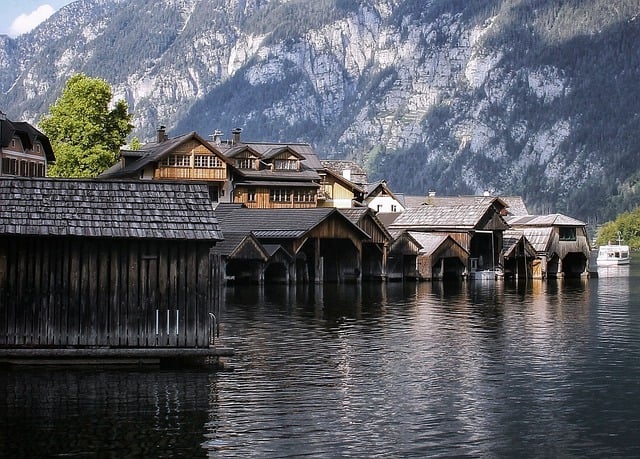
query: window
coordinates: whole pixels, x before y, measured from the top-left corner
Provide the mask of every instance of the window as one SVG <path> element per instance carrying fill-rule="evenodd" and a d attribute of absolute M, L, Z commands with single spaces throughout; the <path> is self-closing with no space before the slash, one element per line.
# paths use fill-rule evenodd
<path fill-rule="evenodd" d="M 212 202 L 218 202 L 219 198 L 219 188 L 216 186 L 210 186 L 209 189 L 209 197 Z"/>
<path fill-rule="evenodd" d="M 291 198 L 291 193 L 289 189 L 272 189 L 270 193 L 270 200 L 273 202 L 290 202 Z"/>
<path fill-rule="evenodd" d="M 256 193 L 255 189 L 251 188 L 250 187 L 247 191 L 247 202 L 256 202 Z"/>
<path fill-rule="evenodd" d="M 278 159 L 274 160 L 274 168 L 277 170 L 298 170 L 298 162 L 297 160 L 287 159 Z"/>
<path fill-rule="evenodd" d="M 18 173 L 18 162 L 16 159 L 12 158 L 5 158 L 3 161 L 3 172 L 9 175 L 17 175 Z"/>
<path fill-rule="evenodd" d="M 574 227 L 560 227 L 559 230 L 559 237 L 560 241 L 576 241 L 577 239 L 576 232 L 576 228 Z"/>
<path fill-rule="evenodd" d="M 296 190 L 293 194 L 293 198 L 295 202 L 314 202 L 315 194 L 313 190 Z"/>
<path fill-rule="evenodd" d="M 190 155 L 170 155 L 163 160 L 162 163 L 163 166 L 176 167 L 190 167 Z"/>
<path fill-rule="evenodd" d="M 28 175 L 29 170 L 28 161 L 24 160 L 21 160 L 20 163 L 20 176 L 27 177 Z"/>
<path fill-rule="evenodd" d="M 194 158 L 194 167 L 199 168 L 218 168 L 222 167 L 222 163 L 220 159 L 216 156 L 212 155 L 196 155 Z"/>
<path fill-rule="evenodd" d="M 253 169 L 254 167 L 254 159 L 252 158 L 241 158 L 236 160 L 236 167 L 240 169 Z"/>
<path fill-rule="evenodd" d="M 394 204 L 392 204 L 391 207 L 391 212 L 397 212 L 397 206 Z"/>

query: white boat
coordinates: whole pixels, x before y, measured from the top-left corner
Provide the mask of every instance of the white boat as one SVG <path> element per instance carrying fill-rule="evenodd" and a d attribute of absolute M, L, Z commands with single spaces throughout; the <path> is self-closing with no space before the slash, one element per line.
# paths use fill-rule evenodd
<path fill-rule="evenodd" d="M 630 255 L 629 246 L 621 244 L 622 240 L 620 234 L 618 234 L 618 244 L 609 244 L 600 246 L 599 249 L 597 259 L 597 266 L 626 265 L 630 263 Z"/>

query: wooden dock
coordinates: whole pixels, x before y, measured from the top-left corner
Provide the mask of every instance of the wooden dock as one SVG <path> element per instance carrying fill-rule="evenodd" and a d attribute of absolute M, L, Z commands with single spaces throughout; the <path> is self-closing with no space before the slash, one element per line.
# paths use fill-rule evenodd
<path fill-rule="evenodd" d="M 234 356 L 233 348 L 217 346 L 205 348 L 120 348 L 98 347 L 76 348 L 0 348 L 0 364 L 11 365 L 156 365 L 169 364 L 178 366 L 207 365 L 221 366 L 220 358 Z"/>

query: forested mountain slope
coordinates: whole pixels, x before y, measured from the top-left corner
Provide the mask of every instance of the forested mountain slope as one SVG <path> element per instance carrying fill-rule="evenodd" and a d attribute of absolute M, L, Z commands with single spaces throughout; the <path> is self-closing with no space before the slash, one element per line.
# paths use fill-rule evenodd
<path fill-rule="evenodd" d="M 595 223 L 635 206 L 640 199 L 640 0 L 287 0 L 81 0 L 68 5 L 33 32 L 14 40 L 0 36 L 0 108 L 12 118 L 37 121 L 59 94 L 67 78 L 78 71 L 105 78 L 133 109 L 137 137 L 151 139 L 159 123 L 167 126 L 171 136 L 194 130 L 205 136 L 220 128 L 226 133 L 239 126 L 247 140 L 312 142 L 321 157 L 354 159 L 367 167 L 371 180 L 386 178 L 393 191 L 425 195 L 429 189 L 441 194 L 477 193 L 488 189 L 497 194 L 522 195 L 533 212 L 561 212 Z"/>

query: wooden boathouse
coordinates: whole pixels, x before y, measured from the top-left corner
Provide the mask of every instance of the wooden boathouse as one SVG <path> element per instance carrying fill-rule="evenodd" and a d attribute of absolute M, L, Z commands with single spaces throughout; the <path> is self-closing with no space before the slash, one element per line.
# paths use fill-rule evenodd
<path fill-rule="evenodd" d="M 590 249 L 589 240 L 586 229 L 586 223 L 561 214 L 550 214 L 548 215 L 519 215 L 508 217 L 508 222 L 514 229 L 522 231 L 524 235 L 534 248 L 537 254 L 536 258 L 533 262 L 532 270 L 534 278 L 571 278 L 588 276 Z"/>
<path fill-rule="evenodd" d="M 222 239 L 206 185 L 150 182 L 0 178 L 0 341 L 0 361 L 27 359 L 94 359 L 98 361 L 125 359 L 144 361 L 214 357 L 230 354 L 230 350 L 215 347 L 213 341 L 219 321 L 221 272 L 219 262 L 212 249 Z"/>
<path fill-rule="evenodd" d="M 466 199 L 437 205 L 426 204 L 410 208 L 401 213 L 389 226 L 392 232 L 409 231 L 413 233 L 424 233 L 440 236 L 449 236 L 455 244 L 446 243 L 445 247 L 441 245 L 446 239 L 436 239 L 424 240 L 425 251 L 421 271 L 426 275 L 432 276 L 436 273 L 462 275 L 467 272 L 472 278 L 485 272 L 493 276 L 500 268 L 501 254 L 503 247 L 503 233 L 510 227 L 501 215 L 505 205 L 499 198 L 479 197 L 473 200 Z M 416 241 L 416 234 L 412 234 L 412 239 Z M 423 263 L 430 263 L 428 267 Z"/>
<path fill-rule="evenodd" d="M 380 261 L 385 251 L 384 246 L 375 249 L 364 244 L 372 244 L 370 235 L 335 208 L 289 209 L 253 209 L 235 204 L 219 204 L 216 209 L 223 234 L 233 234 L 238 243 L 232 248 L 222 243 L 220 250 L 228 278 L 241 279 L 258 283 L 269 282 L 310 283 L 358 281 L 367 276 L 381 277 L 382 264 L 370 262 L 363 264 L 363 259 L 371 261 L 366 254 L 376 253 Z M 364 267 L 369 267 L 376 272 L 363 273 Z"/>

